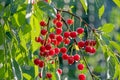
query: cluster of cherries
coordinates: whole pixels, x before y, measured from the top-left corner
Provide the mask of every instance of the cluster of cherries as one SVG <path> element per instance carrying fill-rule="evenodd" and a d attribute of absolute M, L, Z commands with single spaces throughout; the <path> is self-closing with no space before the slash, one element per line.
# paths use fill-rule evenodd
<path fill-rule="evenodd" d="M 40 43 L 41 44 L 40 49 L 40 54 L 39 52 L 40 57 L 43 57 L 49 59 L 55 58 L 53 57 L 56 56 L 61 53 L 62 54 L 62 58 L 63 60 L 67 60 L 69 62 L 67 63 L 71 65 L 76 61 L 77 63 L 80 59 L 80 55 L 76 53 L 75 55 L 68 55 L 67 53 L 68 51 L 66 47 L 65 46 L 69 45 L 69 44 L 71 40 L 72 39 L 76 39 L 78 35 L 80 35 L 84 33 L 84 28 L 80 27 L 77 28 L 76 31 L 72 31 L 68 30 L 64 32 L 63 31 L 62 26 L 63 28 L 63 23 L 61 14 L 57 12 L 55 20 L 54 18 L 53 21 L 53 23 L 55 27 L 55 31 L 50 33 L 48 29 L 49 25 L 50 24 L 47 24 L 44 20 L 40 21 L 41 30 L 40 32 L 41 36 L 39 37 L 35 37 L 36 42 Z M 87 53 L 94 54 L 96 51 L 97 50 L 93 47 L 96 45 L 96 41 L 94 40 L 87 40 L 85 41 L 81 41 L 77 42 L 77 44 L 79 48 L 80 49 L 84 49 Z M 34 64 L 37 65 L 41 68 L 45 67 L 45 61 L 38 59 L 40 58 L 35 58 L 37 59 L 34 59 Z M 82 73 L 78 75 L 78 79 L 81 80 L 86 80 L 86 76 Z M 79 71 L 84 69 L 84 64 L 79 63 L 77 67 Z M 74 22 L 72 19 L 71 19 L 67 19 L 66 22 L 69 26 L 75 23 Z M 47 78 L 52 78 L 52 74 L 49 72 L 47 72 L 46 75 Z M 61 75 L 62 73 L 62 69 L 57 69 L 57 72 Z M 66 45 L 64 46 L 60 48 L 59 49 L 59 45 L 62 43 Z M 42 77 L 42 73 L 39 73 L 39 77 L 41 78 Z"/>

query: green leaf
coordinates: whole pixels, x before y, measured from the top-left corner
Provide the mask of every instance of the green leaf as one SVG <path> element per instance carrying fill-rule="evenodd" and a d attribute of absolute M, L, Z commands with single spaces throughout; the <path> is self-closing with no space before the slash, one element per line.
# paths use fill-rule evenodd
<path fill-rule="evenodd" d="M 38 4 L 39 8 L 51 17 L 54 18 L 55 18 L 56 11 L 52 6 L 47 3 L 43 1 L 39 1 Z"/>
<path fill-rule="evenodd" d="M 87 1 L 85 0 L 80 0 L 81 3 L 86 13 L 87 13 Z"/>
<path fill-rule="evenodd" d="M 120 9 L 120 0 L 113 0 L 113 1 Z"/>
<path fill-rule="evenodd" d="M 103 4 L 99 10 L 99 11 L 98 13 L 100 20 L 103 14 L 105 9 L 104 5 Z"/>
<path fill-rule="evenodd" d="M 20 79 L 18 80 L 23 80 L 21 67 L 19 65 L 16 61 L 16 60 L 11 58 L 12 69 L 14 76 L 14 78 L 17 78 L 17 80 Z"/>
<path fill-rule="evenodd" d="M 23 77 L 27 80 L 31 80 L 32 77 L 28 74 L 27 73 L 23 73 Z"/>
<path fill-rule="evenodd" d="M 120 52 L 120 45 L 117 43 L 113 41 L 110 41 L 110 43 L 112 46 L 113 47 L 118 51 L 119 54 Z"/>
<path fill-rule="evenodd" d="M 97 28 L 100 30 L 106 33 L 110 33 L 114 28 L 114 25 L 110 23 L 106 23 L 108 24 L 105 24 L 101 27 Z"/>

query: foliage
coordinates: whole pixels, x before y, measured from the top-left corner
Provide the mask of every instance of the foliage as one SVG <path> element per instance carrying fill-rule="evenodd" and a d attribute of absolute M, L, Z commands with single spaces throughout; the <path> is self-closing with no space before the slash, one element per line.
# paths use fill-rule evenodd
<path fill-rule="evenodd" d="M 47 21 L 48 16 L 53 19 L 54 18 L 57 11 L 55 8 L 63 9 L 63 7 L 66 3 L 63 2 L 63 0 L 49 0 L 49 3 L 43 2 L 43 1 L 33 0 L 34 1 L 35 1 L 35 4 L 31 4 L 33 3 L 31 2 L 28 5 L 28 1 L 32 1 L 32 0 L 25 1 L 26 0 L 1 0 L 0 3 L 0 33 L 1 31 L 0 38 L 0 80 L 4 80 L 2 79 L 9 80 L 13 79 L 18 80 L 41 80 L 38 76 L 40 70 L 35 64 L 34 66 L 33 60 L 38 57 L 40 44 L 35 43 L 35 38 L 36 36 L 40 36 L 40 30 L 41 28 L 39 24 L 40 21 L 43 20 Z M 92 77 L 93 76 L 95 80 L 107 79 L 120 80 L 120 68 L 119 70 L 120 64 L 120 45 L 119 47 L 120 41 L 120 33 L 118 32 L 120 27 L 120 26 L 116 24 L 119 24 L 119 17 L 117 20 L 117 15 L 118 17 L 120 16 L 116 13 L 120 10 L 118 9 L 118 10 L 114 10 L 112 11 L 110 16 L 111 20 L 107 23 L 102 25 L 96 29 L 96 33 L 94 33 L 94 35 L 98 45 L 96 46 L 97 50 L 96 54 L 94 55 L 90 55 L 84 54 L 85 59 L 87 62 L 90 69 L 93 73 Z M 89 12 L 89 1 L 87 0 L 77 0 L 79 1 L 70 0 L 69 6 L 74 6 L 70 8 L 69 9 L 70 13 L 77 15 L 76 12 L 78 7 L 77 6 L 78 1 L 81 5 L 82 3 L 83 14 L 81 17 L 87 21 L 85 22 L 89 22 L 85 16 L 87 15 L 88 18 Z M 97 12 L 96 14 L 99 18 L 97 19 L 102 20 L 103 17 L 106 9 L 106 8 L 103 0 L 93 0 L 96 2 L 92 5 L 95 5 L 95 8 Z M 69 76 L 69 80 L 77 79 L 76 75 L 75 74 L 81 72 L 76 70 L 74 70 L 75 66 L 67 66 L 70 73 L 66 74 Z M 53 70 L 53 76 L 52 80 L 57 80 L 58 76 L 54 70 L 56 66 L 55 64 L 53 65 L 49 64 L 48 66 Z M 86 74 L 87 78 L 87 80 L 92 80 L 91 75 L 91 74 L 87 72 L 89 71 L 87 68 L 82 72 Z M 80 23 L 82 27 L 86 27 L 81 23 L 77 22 L 78 21 L 74 18 L 76 24 L 70 28 L 73 29 L 77 27 Z M 119 7 L 119 0 L 112 0 L 112 3 L 114 3 L 117 5 L 114 7 Z M 61 61 L 60 60 L 60 67 L 61 67 L 65 66 L 63 62 Z M 50 28 L 51 32 L 54 31 L 52 23 Z M 85 63 L 84 58 L 79 62 L 81 63 Z M 75 50 L 79 50 L 77 45 Z M 85 35 L 89 34 L 86 30 Z M 69 14 L 65 13 L 64 16 L 68 15 Z M 119 26 L 116 30 L 116 25 Z M 61 75 L 63 79 L 65 76 Z M 61 60 L 61 56 L 59 59 Z M 99 4 L 98 6 L 96 5 Z M 115 20 L 112 19 L 114 18 Z"/>

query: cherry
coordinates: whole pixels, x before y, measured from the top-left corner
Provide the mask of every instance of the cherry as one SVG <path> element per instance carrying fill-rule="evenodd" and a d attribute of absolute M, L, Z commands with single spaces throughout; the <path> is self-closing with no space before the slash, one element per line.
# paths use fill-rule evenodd
<path fill-rule="evenodd" d="M 49 52 L 49 55 L 52 56 L 55 54 L 55 50 L 53 49 L 52 48 Z"/>
<path fill-rule="evenodd" d="M 58 21 L 56 17 L 54 20 L 53 18 L 53 24 L 56 24 L 57 20 Z"/>
<path fill-rule="evenodd" d="M 35 41 L 37 42 L 41 42 L 42 38 L 40 37 L 35 37 Z"/>
<path fill-rule="evenodd" d="M 56 38 L 56 39 L 58 42 L 62 42 L 63 38 L 61 35 L 57 35 Z"/>
<path fill-rule="evenodd" d="M 49 35 L 50 39 L 54 39 L 55 38 L 55 34 L 54 33 L 50 33 Z"/>
<path fill-rule="evenodd" d="M 64 31 L 64 37 L 67 38 L 70 36 L 70 32 L 66 31 L 65 33 Z"/>
<path fill-rule="evenodd" d="M 71 33 L 70 31 L 70 37 L 72 38 L 76 38 L 77 36 L 77 32 L 76 31 L 72 31 Z"/>
<path fill-rule="evenodd" d="M 75 54 L 74 57 L 74 58 L 75 61 L 79 61 L 80 59 L 80 55 L 79 54 Z"/>
<path fill-rule="evenodd" d="M 48 0 L 46 0 L 44 1 L 48 3 Z"/>
<path fill-rule="evenodd" d="M 95 46 L 96 45 L 96 41 L 95 40 L 91 40 L 90 44 L 91 46 Z"/>
<path fill-rule="evenodd" d="M 45 47 L 46 50 L 50 50 L 52 48 L 51 44 L 46 44 Z"/>
<path fill-rule="evenodd" d="M 78 64 L 77 68 L 79 69 L 77 70 L 83 70 L 84 69 L 84 65 L 82 64 Z"/>
<path fill-rule="evenodd" d="M 85 49 L 86 52 L 91 52 L 92 48 L 91 46 L 86 46 Z"/>
<path fill-rule="evenodd" d="M 68 64 L 72 65 L 74 62 L 74 56 L 69 56 L 68 59 Z"/>
<path fill-rule="evenodd" d="M 51 77 L 52 79 L 52 74 L 48 72 L 46 73 L 46 77 L 50 79 Z"/>
<path fill-rule="evenodd" d="M 59 54 L 60 50 L 59 48 L 54 48 L 55 52 L 55 54 Z"/>
<path fill-rule="evenodd" d="M 39 66 L 41 68 L 43 68 L 45 64 L 44 61 L 40 61 Z"/>
<path fill-rule="evenodd" d="M 83 74 L 79 74 L 78 77 L 79 80 L 86 80 L 86 76 Z"/>
<path fill-rule="evenodd" d="M 46 49 L 45 46 L 41 46 L 40 49 L 41 52 L 45 52 Z"/>
<path fill-rule="evenodd" d="M 42 77 L 42 73 L 40 71 L 39 76 L 41 79 Z"/>
<path fill-rule="evenodd" d="M 57 23 L 56 21 L 56 26 L 57 28 L 61 28 L 63 25 L 64 24 L 60 21 L 58 21 Z"/>
<path fill-rule="evenodd" d="M 53 40 L 51 42 L 56 46 L 57 46 L 61 43 L 55 39 L 51 39 Z"/>
<path fill-rule="evenodd" d="M 41 62 L 40 61 L 37 57 L 35 60 L 34 58 L 34 64 L 37 65 Z"/>
<path fill-rule="evenodd" d="M 60 47 L 60 52 L 62 53 L 66 53 L 67 52 L 67 48 L 66 47 L 62 47 L 61 49 Z"/>
<path fill-rule="evenodd" d="M 91 41 L 90 40 L 86 40 L 85 42 L 85 46 L 91 45 L 90 44 Z"/>
<path fill-rule="evenodd" d="M 68 60 L 68 56 L 69 58 L 68 54 L 64 53 L 66 54 L 62 54 L 62 59 L 64 60 Z"/>
<path fill-rule="evenodd" d="M 60 28 L 56 28 L 56 34 L 58 35 L 62 33 L 62 29 Z"/>
<path fill-rule="evenodd" d="M 44 26 L 43 27 L 47 25 L 45 21 L 41 20 L 43 21 L 40 21 L 40 26 Z"/>
<path fill-rule="evenodd" d="M 46 29 L 42 29 L 41 32 L 42 35 L 46 35 L 47 31 Z"/>
<path fill-rule="evenodd" d="M 61 14 L 59 13 L 56 14 L 56 19 L 59 20 L 61 20 Z"/>
<path fill-rule="evenodd" d="M 67 22 L 67 24 L 71 25 L 75 22 L 71 19 L 68 19 Z"/>
<path fill-rule="evenodd" d="M 62 72 L 62 69 L 57 69 L 57 71 L 61 76 Z"/>
<path fill-rule="evenodd" d="M 93 54 L 97 51 L 96 50 L 93 46 L 90 52 Z"/>
<path fill-rule="evenodd" d="M 64 44 L 68 45 L 70 43 L 70 39 L 68 38 L 64 38 L 63 40 Z"/>
<path fill-rule="evenodd" d="M 51 43 L 51 40 L 48 36 L 47 43 Z"/>
<path fill-rule="evenodd" d="M 79 41 L 78 44 L 79 49 L 80 48 L 84 47 L 85 43 L 84 41 Z"/>
<path fill-rule="evenodd" d="M 77 28 L 76 30 L 78 34 L 82 34 L 84 32 L 84 28 Z"/>

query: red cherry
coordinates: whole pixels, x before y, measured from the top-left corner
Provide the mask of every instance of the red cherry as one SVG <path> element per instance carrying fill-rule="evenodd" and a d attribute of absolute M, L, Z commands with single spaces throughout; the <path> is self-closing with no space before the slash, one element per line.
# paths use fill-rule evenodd
<path fill-rule="evenodd" d="M 53 49 L 52 48 L 49 52 L 49 55 L 52 56 L 55 54 L 55 50 Z"/>
<path fill-rule="evenodd" d="M 41 46 L 40 49 L 41 52 L 45 52 L 46 49 L 45 46 Z"/>
<path fill-rule="evenodd" d="M 50 39 L 54 39 L 55 38 L 55 34 L 54 33 L 50 33 L 49 35 Z"/>
<path fill-rule="evenodd" d="M 63 40 L 64 44 L 68 45 L 70 43 L 70 39 L 68 38 L 64 38 Z"/>
<path fill-rule="evenodd" d="M 60 28 L 56 28 L 56 34 L 58 35 L 62 33 L 62 29 Z"/>
<path fill-rule="evenodd" d="M 95 40 L 91 40 L 90 45 L 91 46 L 95 46 L 96 45 L 96 41 Z"/>
<path fill-rule="evenodd" d="M 40 21 L 40 26 L 44 26 L 43 27 L 47 25 L 45 21 L 41 20 L 43 21 Z"/>
<path fill-rule="evenodd" d="M 77 68 L 79 69 L 77 70 L 83 70 L 84 69 L 84 65 L 82 64 L 78 64 Z"/>
<path fill-rule="evenodd" d="M 40 61 L 37 57 L 35 60 L 34 58 L 34 64 L 37 65 L 41 62 Z"/>
<path fill-rule="evenodd" d="M 64 37 L 67 38 L 70 36 L 70 32 L 66 31 L 68 32 L 64 32 Z"/>
<path fill-rule="evenodd" d="M 47 43 L 51 43 L 51 39 L 48 37 Z"/>
<path fill-rule="evenodd" d="M 92 47 L 90 46 L 86 46 L 85 49 L 85 51 L 90 53 L 92 49 Z"/>
<path fill-rule="evenodd" d="M 51 77 L 52 79 L 52 74 L 48 72 L 46 73 L 46 77 L 50 79 Z"/>
<path fill-rule="evenodd" d="M 59 21 L 57 23 L 56 21 L 56 26 L 57 28 L 61 28 L 63 25 L 63 23 Z"/>
<path fill-rule="evenodd" d="M 68 60 L 68 56 L 69 58 L 68 54 L 64 53 L 66 54 L 62 54 L 62 59 L 64 60 Z"/>
<path fill-rule="evenodd" d="M 56 46 L 60 45 L 60 42 L 55 39 L 51 39 L 53 40 L 51 42 Z"/>
<path fill-rule="evenodd" d="M 61 35 L 57 35 L 56 38 L 56 39 L 58 42 L 62 42 L 63 38 Z"/>
<path fill-rule="evenodd" d="M 93 47 L 92 46 L 91 52 L 93 55 L 96 51 L 97 50 Z"/>
<path fill-rule="evenodd" d="M 35 41 L 37 42 L 41 42 L 42 38 L 40 37 L 35 37 Z"/>
<path fill-rule="evenodd" d="M 68 64 L 72 65 L 74 62 L 74 57 L 73 56 L 69 56 L 68 60 Z"/>
<path fill-rule="evenodd" d="M 48 3 L 48 0 L 46 0 L 44 1 Z"/>
<path fill-rule="evenodd" d="M 59 20 L 61 20 L 61 14 L 59 13 L 56 14 L 56 19 Z"/>
<path fill-rule="evenodd" d="M 41 68 L 43 68 L 45 64 L 44 65 L 44 61 L 40 61 L 39 66 Z"/>
<path fill-rule="evenodd" d="M 47 30 L 43 29 L 42 28 L 41 33 L 42 35 L 46 35 L 47 34 Z"/>
<path fill-rule="evenodd" d="M 41 79 L 42 77 L 42 73 L 40 71 L 39 76 Z"/>
<path fill-rule="evenodd" d="M 67 22 L 67 24 L 71 25 L 75 22 L 71 19 L 68 19 Z"/>
<path fill-rule="evenodd" d="M 55 54 L 59 54 L 60 50 L 59 48 L 55 48 L 54 51 L 55 49 Z"/>
<path fill-rule="evenodd" d="M 67 52 L 67 48 L 66 47 L 62 47 L 61 49 L 60 47 L 60 52 L 62 53 L 66 53 Z"/>
<path fill-rule="evenodd" d="M 70 31 L 70 37 L 72 38 L 76 38 L 77 36 L 77 32 L 76 31 L 72 31 L 71 33 Z"/>
<path fill-rule="evenodd" d="M 57 71 L 61 76 L 62 72 L 62 69 L 57 69 Z"/>
<path fill-rule="evenodd" d="M 78 77 L 79 80 L 86 80 L 86 76 L 83 74 L 79 74 Z"/>
<path fill-rule="evenodd" d="M 84 47 L 85 43 L 84 41 L 80 41 L 79 43 L 78 41 L 78 47 L 80 48 Z"/>
<path fill-rule="evenodd" d="M 91 41 L 90 40 L 86 40 L 85 42 L 85 46 L 91 45 L 90 44 Z"/>
<path fill-rule="evenodd" d="M 80 59 L 80 55 L 79 54 L 75 54 L 74 57 L 74 58 L 75 61 L 79 61 Z"/>
<path fill-rule="evenodd" d="M 53 19 L 53 24 L 56 24 L 57 20 L 58 21 L 55 17 L 55 19 Z"/>
<path fill-rule="evenodd" d="M 77 28 L 77 30 L 76 30 L 78 34 L 82 34 L 84 32 L 84 28 Z"/>
<path fill-rule="evenodd" d="M 52 48 L 51 44 L 46 44 L 45 47 L 46 50 L 50 50 Z"/>

